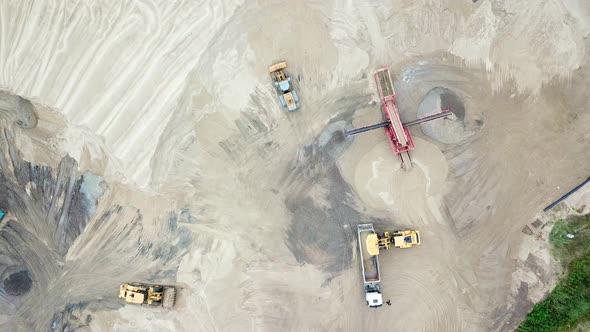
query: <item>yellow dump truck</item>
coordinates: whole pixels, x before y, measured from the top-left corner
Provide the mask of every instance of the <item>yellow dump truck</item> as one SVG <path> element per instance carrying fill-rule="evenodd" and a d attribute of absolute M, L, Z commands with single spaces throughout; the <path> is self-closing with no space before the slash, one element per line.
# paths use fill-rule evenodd
<path fill-rule="evenodd" d="M 134 304 L 156 306 L 160 306 L 166 308 L 171 308 L 174 306 L 176 298 L 176 290 L 173 286 L 150 285 L 139 283 L 132 283 L 128 284 L 122 284 L 120 287 L 120 291 L 119 298 L 125 300 L 125 302 Z"/>

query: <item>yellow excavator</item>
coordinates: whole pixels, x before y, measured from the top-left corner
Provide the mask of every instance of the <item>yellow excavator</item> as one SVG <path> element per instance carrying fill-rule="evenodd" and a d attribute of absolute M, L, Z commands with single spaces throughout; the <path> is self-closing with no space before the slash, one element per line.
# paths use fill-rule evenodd
<path fill-rule="evenodd" d="M 176 292 L 175 288 L 170 286 L 150 285 L 138 283 L 132 283 L 128 284 L 126 283 L 120 286 L 119 298 L 125 300 L 125 302 L 134 304 L 156 306 L 161 306 L 165 308 L 172 308 L 174 305 L 176 297 Z"/>
<path fill-rule="evenodd" d="M 379 255 L 380 249 L 388 250 L 392 247 L 403 249 L 410 248 L 416 245 L 420 245 L 420 233 L 416 230 L 405 230 L 401 231 L 387 232 L 369 234 L 366 240 L 367 250 L 370 255 Z"/>

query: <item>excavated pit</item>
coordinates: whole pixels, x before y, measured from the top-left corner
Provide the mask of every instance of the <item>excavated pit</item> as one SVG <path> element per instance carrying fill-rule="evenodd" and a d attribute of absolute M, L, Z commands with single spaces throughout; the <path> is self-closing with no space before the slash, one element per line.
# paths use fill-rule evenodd
<path fill-rule="evenodd" d="M 445 118 L 424 123 L 420 126 L 425 135 L 437 141 L 447 144 L 454 144 L 469 139 L 474 133 L 474 124 L 465 123 L 465 106 L 460 96 L 450 89 L 443 87 L 435 87 L 428 92 L 422 100 L 418 108 L 417 114 L 418 118 L 438 113 L 445 110 L 450 110 L 453 114 Z"/>

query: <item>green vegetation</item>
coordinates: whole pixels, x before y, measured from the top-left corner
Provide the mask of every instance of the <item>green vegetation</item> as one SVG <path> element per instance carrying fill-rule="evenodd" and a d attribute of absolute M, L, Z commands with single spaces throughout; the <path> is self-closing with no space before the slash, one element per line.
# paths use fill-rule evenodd
<path fill-rule="evenodd" d="M 590 319 L 590 215 L 569 218 L 568 220 L 560 220 L 555 223 L 550 234 L 550 240 L 553 246 L 553 253 L 562 263 L 566 269 L 566 275 L 544 301 L 537 303 L 517 330 L 524 332 L 561 331 L 572 331 L 578 327 L 587 326 Z M 574 234 L 574 238 L 570 239 L 565 235 Z"/>
<path fill-rule="evenodd" d="M 560 260 L 564 267 L 568 266 L 572 260 L 579 258 L 590 253 L 590 215 L 578 216 L 572 217 L 567 220 L 560 220 L 555 223 L 550 234 L 550 241 L 553 247 L 553 255 Z M 575 238 L 569 239 L 566 235 L 569 234 L 574 234 Z"/>

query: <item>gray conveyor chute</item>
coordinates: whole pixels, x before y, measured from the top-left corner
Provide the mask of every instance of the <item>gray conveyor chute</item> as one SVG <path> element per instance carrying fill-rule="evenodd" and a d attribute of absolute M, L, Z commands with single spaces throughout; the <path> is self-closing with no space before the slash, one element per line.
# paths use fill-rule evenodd
<path fill-rule="evenodd" d="M 344 135 L 348 137 L 349 136 L 350 136 L 368 131 L 375 129 L 386 127 L 386 126 L 390 125 L 390 121 L 380 123 L 358 128 L 344 131 Z"/>

